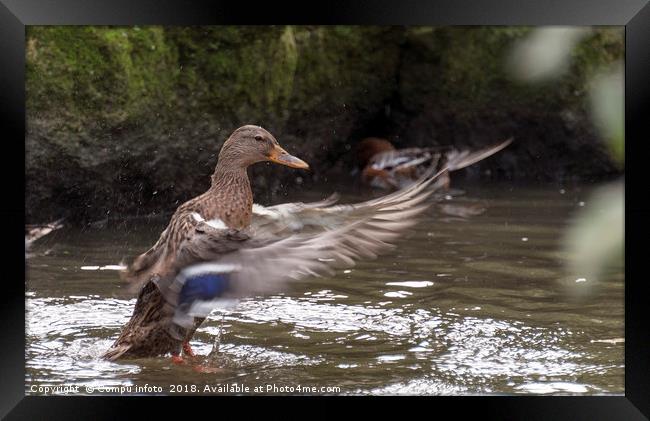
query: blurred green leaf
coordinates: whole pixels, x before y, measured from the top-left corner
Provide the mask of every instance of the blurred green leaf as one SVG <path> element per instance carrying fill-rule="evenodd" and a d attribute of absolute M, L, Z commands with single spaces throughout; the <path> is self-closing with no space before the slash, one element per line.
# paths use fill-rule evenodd
<path fill-rule="evenodd" d="M 537 82 L 558 77 L 569 68 L 571 53 L 576 44 L 592 31 L 588 27 L 571 27 L 553 26 L 535 29 L 531 34 L 515 45 L 508 61 L 508 67 L 512 75 L 517 79 L 528 82 Z"/>
<path fill-rule="evenodd" d="M 578 216 L 577 221 L 570 228 L 565 239 L 565 246 L 572 257 L 571 268 L 576 276 L 584 278 L 588 281 L 593 281 L 599 279 L 604 271 L 609 267 L 623 264 L 624 248 L 624 184 L 622 180 L 597 189 L 586 202 L 587 206 Z"/>
<path fill-rule="evenodd" d="M 620 61 L 615 67 L 606 71 L 600 73 L 592 80 L 590 88 L 590 99 L 592 115 L 595 124 L 607 142 L 614 156 L 621 164 L 624 163 L 624 80 L 623 65 Z"/>

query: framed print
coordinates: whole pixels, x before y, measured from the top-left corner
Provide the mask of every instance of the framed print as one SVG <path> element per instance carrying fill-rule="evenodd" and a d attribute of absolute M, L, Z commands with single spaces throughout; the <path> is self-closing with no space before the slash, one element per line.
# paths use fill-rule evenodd
<path fill-rule="evenodd" d="M 647 223 L 640 149 L 648 129 L 640 112 L 648 97 L 648 27 L 650 8 L 645 1 L 572 3 L 548 6 L 531 2 L 374 2 L 288 8 L 220 2 L 115 2 L 103 4 L 3 0 L 0 6 L 3 65 L 0 92 L 5 135 L 5 215 L 11 244 L 18 241 L 18 227 L 25 225 L 24 266 L 15 245 L 9 244 L 3 327 L 7 341 L 3 351 L 2 414 L 15 419 L 57 414 L 113 417 L 125 413 L 125 396 L 176 398 L 182 396 L 217 398 L 272 396 L 271 404 L 323 397 L 345 400 L 371 399 L 383 408 L 387 399 L 416 395 L 415 405 L 442 404 L 466 416 L 474 408 L 491 418 L 643 419 L 648 416 L 648 332 L 640 266 Z"/>

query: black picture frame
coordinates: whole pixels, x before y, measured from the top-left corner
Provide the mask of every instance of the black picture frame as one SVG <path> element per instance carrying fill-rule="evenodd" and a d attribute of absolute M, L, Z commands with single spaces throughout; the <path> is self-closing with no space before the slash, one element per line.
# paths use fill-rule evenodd
<path fill-rule="evenodd" d="M 241 398 L 219 397 L 200 400 L 186 397 L 155 398 L 143 403 L 142 398 L 98 397 L 43 397 L 25 396 L 25 301 L 23 256 L 19 243 L 25 219 L 24 162 L 25 108 L 25 25 L 121 25 L 146 24 L 175 25 L 220 24 L 340 24 L 418 25 L 625 25 L 626 41 L 625 94 L 626 120 L 626 199 L 625 356 L 625 396 L 555 397 L 498 396 L 484 397 L 435 397 L 423 400 L 409 399 L 408 406 L 417 404 L 429 415 L 450 413 L 455 418 L 473 413 L 484 418 L 509 419 L 643 419 L 650 416 L 650 339 L 648 295 L 644 293 L 643 263 L 645 255 L 643 244 L 649 230 L 650 208 L 645 201 L 648 195 L 641 160 L 648 156 L 641 150 L 650 137 L 650 125 L 643 119 L 650 97 L 650 5 L 647 0 L 518 0 L 496 1 L 474 0 L 416 1 L 325 1 L 282 4 L 278 2 L 253 3 L 218 0 L 187 3 L 180 0 L 116 0 L 99 3 L 81 0 L 0 0 L 0 113 L 4 151 L 0 168 L 4 199 L 0 214 L 4 218 L 5 262 L 1 276 L 3 296 L 0 323 L 3 345 L 0 352 L 0 415 L 8 419 L 75 418 L 105 419 L 135 415 L 136 406 L 151 416 L 172 407 L 190 410 L 196 405 L 209 406 L 215 417 L 226 403 L 241 416 L 260 409 L 270 414 L 299 415 L 289 398 L 264 398 L 263 405 L 245 405 Z M 406 409 L 386 399 L 353 397 L 345 399 L 349 403 L 360 403 L 365 408 L 404 414 Z M 339 416 L 336 406 L 319 404 L 304 415 L 317 411 L 319 415 Z M 299 399 L 308 402 L 315 398 Z"/>

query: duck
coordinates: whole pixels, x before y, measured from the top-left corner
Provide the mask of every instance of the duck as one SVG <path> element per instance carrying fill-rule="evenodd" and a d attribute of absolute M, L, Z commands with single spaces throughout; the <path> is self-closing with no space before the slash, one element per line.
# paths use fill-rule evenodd
<path fill-rule="evenodd" d="M 435 190 L 432 186 L 451 169 L 477 161 L 488 155 L 465 154 L 450 158 L 442 169 L 430 168 L 409 186 L 381 197 L 354 204 L 339 204 L 337 194 L 315 202 L 295 202 L 264 206 L 254 203 L 247 168 L 259 162 L 270 162 L 302 170 L 310 169 L 307 163 L 283 149 L 273 135 L 260 126 L 246 125 L 234 131 L 221 147 L 209 190 L 179 206 L 156 242 L 150 249 L 137 257 L 122 272 L 122 277 L 129 282 L 137 297 L 132 315 L 113 344 L 103 355 L 108 360 L 169 356 L 178 365 L 195 356 L 189 342 L 206 317 L 216 308 L 228 308 L 243 298 L 277 293 L 284 290 L 291 282 L 305 278 L 336 275 L 336 271 L 354 265 L 358 260 L 374 258 L 393 249 L 396 241 L 416 225 L 418 217 L 430 207 L 429 197 Z"/>
<path fill-rule="evenodd" d="M 472 162 L 467 161 L 464 166 L 451 168 L 437 181 L 436 188 L 443 188 L 448 189 L 450 184 L 449 172 L 463 168 L 499 151 L 507 146 L 512 142 L 511 138 L 493 146 L 483 149 L 485 156 L 472 152 L 468 149 L 460 150 L 450 146 L 417 147 L 398 149 L 387 139 L 376 137 L 368 137 L 360 140 L 356 147 L 357 164 L 361 170 L 361 183 L 380 189 L 391 190 L 402 188 L 418 180 L 429 167 L 443 168 L 447 162 L 455 160 L 459 163 L 458 157 L 472 153 L 476 156 L 476 161 Z"/>

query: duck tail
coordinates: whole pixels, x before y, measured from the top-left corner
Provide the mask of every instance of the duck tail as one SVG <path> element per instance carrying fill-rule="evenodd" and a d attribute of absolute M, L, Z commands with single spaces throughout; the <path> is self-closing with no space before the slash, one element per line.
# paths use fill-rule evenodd
<path fill-rule="evenodd" d="M 121 345 L 114 346 L 108 349 L 102 356 L 102 358 L 111 361 L 115 361 L 121 357 L 131 348 L 131 344 L 119 344 Z"/>
<path fill-rule="evenodd" d="M 130 282 L 134 281 L 137 277 L 136 271 L 133 270 L 132 265 L 128 265 L 125 269 L 119 271 L 119 275 L 122 280 Z"/>
<path fill-rule="evenodd" d="M 120 275 L 121 279 L 127 281 L 132 284 L 139 286 L 149 279 L 152 270 L 163 256 L 165 247 L 160 246 L 158 243 L 144 253 L 135 258 L 131 264 L 125 265 L 125 269 L 120 271 Z"/>

